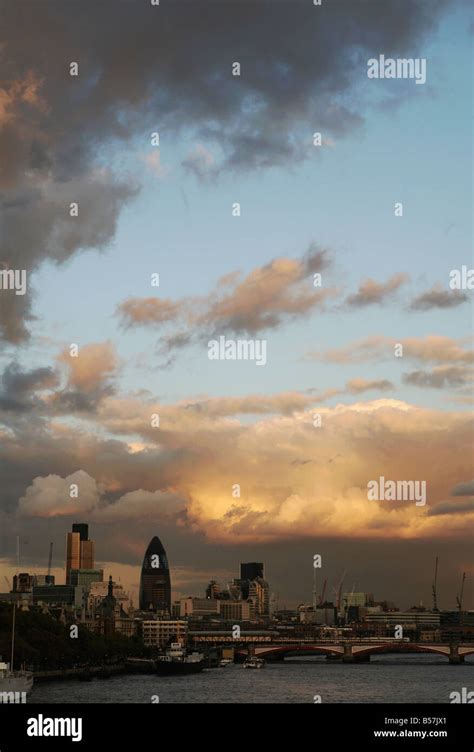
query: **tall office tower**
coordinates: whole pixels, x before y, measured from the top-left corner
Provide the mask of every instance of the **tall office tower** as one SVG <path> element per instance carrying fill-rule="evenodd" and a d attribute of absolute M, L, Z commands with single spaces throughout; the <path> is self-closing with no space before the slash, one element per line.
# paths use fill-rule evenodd
<path fill-rule="evenodd" d="M 71 532 L 67 534 L 66 571 L 66 584 L 70 584 L 70 576 L 71 570 L 79 570 L 83 569 L 94 570 L 94 541 L 88 539 L 88 525 L 83 523 L 74 523 Z"/>
<path fill-rule="evenodd" d="M 139 606 L 142 611 L 153 610 L 171 614 L 171 587 L 169 567 L 165 550 L 159 538 L 155 536 L 151 541 L 146 551 L 141 572 Z"/>
<path fill-rule="evenodd" d="M 268 583 L 262 578 L 258 577 L 249 582 L 248 597 L 254 603 L 256 616 L 269 616 L 270 612 L 270 592 Z"/>
<path fill-rule="evenodd" d="M 80 551 L 81 547 L 80 534 L 76 532 L 67 533 L 66 571 L 66 584 L 69 584 L 70 578 L 70 573 L 72 569 L 80 569 Z"/>
<path fill-rule="evenodd" d="M 248 563 L 241 563 L 240 568 L 240 579 L 245 580 L 251 581 L 257 578 L 261 578 L 264 579 L 264 563 L 250 562 Z"/>
<path fill-rule="evenodd" d="M 79 533 L 80 535 L 80 540 L 83 541 L 87 541 L 88 539 L 88 524 L 84 523 L 74 523 L 72 527 L 72 532 L 75 533 Z"/>
<path fill-rule="evenodd" d="M 81 541 L 81 546 L 80 563 L 81 561 L 80 569 L 90 570 L 94 570 L 94 554 L 95 546 L 94 541 L 90 540 Z"/>

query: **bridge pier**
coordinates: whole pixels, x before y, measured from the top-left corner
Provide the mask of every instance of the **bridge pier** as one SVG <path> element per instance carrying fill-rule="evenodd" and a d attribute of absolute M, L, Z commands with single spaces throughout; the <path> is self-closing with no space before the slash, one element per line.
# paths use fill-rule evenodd
<path fill-rule="evenodd" d="M 449 664 L 453 665 L 457 665 L 464 662 L 464 656 L 459 655 L 459 646 L 456 644 L 450 644 Z"/>
<path fill-rule="evenodd" d="M 344 644 L 344 652 L 342 656 L 342 659 L 343 663 L 349 663 L 354 662 L 355 658 L 352 652 L 352 645 L 348 643 Z"/>

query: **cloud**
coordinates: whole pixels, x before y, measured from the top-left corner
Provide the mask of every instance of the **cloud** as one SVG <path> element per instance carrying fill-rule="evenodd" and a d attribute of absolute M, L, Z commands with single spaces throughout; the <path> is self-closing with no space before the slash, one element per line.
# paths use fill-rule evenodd
<path fill-rule="evenodd" d="M 25 268 L 31 276 L 28 296 L 0 295 L 0 336 L 15 344 L 27 340 L 33 313 L 33 273 L 46 258 L 61 263 L 85 248 L 104 248 L 113 238 L 120 212 L 138 190 L 130 176 L 99 168 L 106 161 L 112 165 L 116 148 L 142 136 L 147 144 L 151 131 L 188 136 L 208 150 L 216 144 L 223 155 L 215 171 L 251 170 L 290 165 L 315 155 L 307 123 L 316 124 L 327 139 L 344 137 L 362 124 L 365 105 L 360 86 L 367 57 L 375 50 L 409 52 L 435 26 L 444 2 L 432 0 L 429 9 L 422 0 L 414 0 L 406 11 L 400 14 L 398 0 L 389 0 L 375 9 L 368 3 L 329 3 L 315 25 L 315 10 L 311 3 L 226 2 L 173 3 L 154 7 L 148 2 L 136 4 L 111 0 L 82 4 L 48 0 L 28 6 L 28 24 L 21 3 L 3 3 L 0 12 L 0 61 L 3 75 L 0 90 L 0 206 L 3 260 L 12 268 Z M 186 165 L 198 172 L 207 166 L 203 152 Z M 81 220 L 68 217 L 68 203 L 78 201 Z M 242 63 L 241 77 L 231 76 L 234 57 Z M 69 76 L 69 63 L 78 62 L 79 76 Z"/>
<path fill-rule="evenodd" d="M 462 483 L 457 485 L 452 491 L 452 496 L 465 496 L 474 495 L 474 480 Z"/>
<path fill-rule="evenodd" d="M 107 504 L 102 496 L 103 487 L 82 469 L 65 478 L 54 475 L 34 478 L 33 482 L 26 490 L 24 496 L 19 499 L 18 514 L 23 517 L 55 517 L 62 516 L 71 517 L 83 515 L 93 522 L 103 523 L 120 522 L 145 518 L 149 520 L 162 520 L 168 517 L 174 517 L 184 509 L 183 501 L 171 493 L 165 493 L 161 491 L 151 492 L 140 489 L 125 494 L 112 503 Z M 78 498 L 70 498 L 70 484 L 78 485 Z"/>
<path fill-rule="evenodd" d="M 303 317 L 316 309 L 324 309 L 326 302 L 338 294 L 334 287 L 315 287 L 313 275 L 329 268 L 331 264 L 330 254 L 313 243 L 300 259 L 280 258 L 252 270 L 245 277 L 235 271 L 222 277 L 207 296 L 180 299 L 175 301 L 157 298 L 129 298 L 118 306 L 117 313 L 124 327 L 156 326 L 172 322 L 177 328 L 170 333 L 161 335 L 161 354 L 165 355 L 172 351 L 197 342 L 204 342 L 221 333 L 254 335 L 262 331 L 277 328 L 295 319 Z"/>
<path fill-rule="evenodd" d="M 473 375 L 472 368 L 464 366 L 456 366 L 445 365 L 434 367 L 432 371 L 428 371 L 420 370 L 409 373 L 403 374 L 403 380 L 405 384 L 412 385 L 424 388 L 435 388 L 440 389 L 448 387 L 453 388 L 465 385 L 473 380 Z"/>
<path fill-rule="evenodd" d="M 161 155 L 159 150 L 156 149 L 150 153 L 146 153 L 141 155 L 141 157 L 149 170 L 157 177 L 160 178 L 166 177 L 169 173 L 169 169 L 163 166 L 161 162 Z"/>
<path fill-rule="evenodd" d="M 201 410 L 188 403 L 161 405 L 112 397 L 105 399 L 92 420 L 116 440 L 99 438 L 96 430 L 80 433 L 66 425 L 51 424 L 39 443 L 25 431 L 21 440 L 5 437 L 3 455 L 8 467 L 14 467 L 14 473 L 4 476 L 2 494 L 8 500 L 22 478 L 30 478 L 19 494 L 21 515 L 64 515 L 78 504 L 77 513 L 88 508 L 96 524 L 140 523 L 145 518 L 169 519 L 175 512 L 181 528 L 206 537 L 210 541 L 228 543 L 285 540 L 308 536 L 424 539 L 435 536 L 456 537 L 460 532 L 445 514 L 442 525 L 436 521 L 440 515 L 427 515 L 427 511 L 443 501 L 470 471 L 470 448 L 472 441 L 472 417 L 466 414 L 418 408 L 396 400 L 380 399 L 373 402 L 317 408 L 322 420 L 320 427 L 313 426 L 311 404 L 299 409 L 291 396 L 273 405 L 253 397 L 245 404 L 221 404 L 204 403 Z M 375 502 L 367 500 L 367 482 L 380 476 L 395 479 L 426 479 L 428 500 L 425 508 L 406 502 Z M 89 478 L 89 491 L 69 501 L 68 486 L 80 466 Z M 261 412 L 257 421 L 240 421 L 233 417 L 238 411 L 259 409 L 280 409 L 281 413 Z M 155 412 L 160 413 L 160 428 L 152 428 L 150 417 Z M 232 491 L 237 482 L 240 487 L 240 498 L 234 498 Z M 42 469 L 53 467 L 55 476 L 51 479 Z M 134 451 L 128 450 L 129 436 L 133 437 Z"/>
<path fill-rule="evenodd" d="M 386 391 L 394 389 L 394 385 L 389 381 L 385 379 L 375 380 L 367 380 L 358 378 L 360 379 L 353 379 L 348 381 L 346 385 L 347 390 L 352 394 L 357 394 L 371 390 Z"/>
<path fill-rule="evenodd" d="M 190 401 L 186 403 L 185 409 L 195 411 L 201 416 L 212 417 L 222 417 L 228 415 L 251 414 L 255 415 L 272 414 L 290 414 L 303 409 L 315 403 L 315 396 L 294 391 L 290 391 L 271 395 L 248 395 L 240 397 L 225 397 Z"/>
<path fill-rule="evenodd" d="M 122 302 L 118 307 L 117 311 L 121 318 L 122 325 L 126 328 L 160 324 L 164 322 L 173 321 L 180 315 L 181 305 L 170 300 L 150 297 L 151 298 L 129 298 Z"/>
<path fill-rule="evenodd" d="M 91 392 L 102 386 L 118 368 L 118 358 L 113 344 L 109 341 L 102 343 L 93 343 L 79 347 L 77 356 L 71 356 L 69 348 L 64 349 L 58 357 L 58 361 L 66 365 L 69 373 L 68 378 L 68 386 L 76 388 L 85 392 Z"/>
<path fill-rule="evenodd" d="M 27 371 L 22 370 L 18 363 L 12 362 L 5 367 L 1 379 L 2 386 L 0 390 L 0 411 L 22 412 L 31 410 L 37 405 L 36 392 L 46 389 L 50 389 L 56 386 L 59 382 L 58 374 L 50 367 L 37 368 Z"/>
<path fill-rule="evenodd" d="M 65 348 L 57 357 L 57 363 L 65 368 L 40 367 L 25 371 L 15 360 L 6 365 L 0 379 L 0 416 L 4 423 L 15 424 L 16 416 L 28 415 L 28 420 L 34 415 L 45 420 L 53 415 L 58 414 L 94 411 L 102 399 L 113 394 L 115 390 L 113 381 L 119 370 L 119 360 L 114 347 L 111 342 L 80 345 L 78 357 L 71 357 L 69 348 Z"/>
<path fill-rule="evenodd" d="M 354 308 L 377 304 L 381 304 L 393 296 L 396 291 L 408 280 L 408 275 L 403 273 L 393 275 L 386 283 L 378 282 L 372 279 L 368 279 L 361 283 L 356 294 L 347 297 L 345 304 Z"/>
<path fill-rule="evenodd" d="M 105 397 L 113 394 L 115 390 L 113 379 L 118 373 L 119 365 L 119 360 L 113 344 L 109 341 L 101 343 L 93 343 L 85 345 L 78 345 L 78 356 L 71 356 L 69 347 L 65 348 L 57 357 L 58 362 L 66 367 L 66 383 L 45 397 L 43 404 L 44 411 L 51 414 L 84 413 L 94 412 Z"/>
<path fill-rule="evenodd" d="M 434 287 L 416 297 L 410 304 L 410 309 L 418 311 L 427 311 L 435 308 L 446 309 L 456 307 L 464 303 L 469 299 L 467 293 L 455 290 L 443 290 L 439 285 Z"/>
<path fill-rule="evenodd" d="M 212 179 L 216 176 L 216 172 L 215 159 L 212 153 L 202 144 L 197 144 L 193 152 L 190 154 L 183 160 L 182 165 L 185 169 L 193 174 L 199 179 L 204 181 Z"/>
<path fill-rule="evenodd" d="M 453 363 L 470 364 L 474 362 L 474 351 L 463 347 L 464 342 L 440 335 L 428 335 L 424 337 L 409 337 L 397 339 L 379 335 L 375 335 L 349 344 L 344 347 L 332 349 L 322 353 L 318 352 L 308 352 L 307 359 L 336 363 L 351 363 L 394 358 L 394 345 L 403 344 L 403 358 L 425 363 L 433 362 L 442 364 Z"/>
<path fill-rule="evenodd" d="M 327 268 L 330 262 L 327 251 L 321 251 L 313 244 L 302 260 L 284 258 L 274 260 L 263 266 L 255 269 L 244 278 L 234 284 L 232 289 L 221 294 L 217 291 L 210 295 L 207 309 L 198 319 L 198 323 L 211 333 L 232 331 L 237 334 L 254 334 L 262 330 L 276 328 L 289 319 L 299 317 L 318 307 L 323 307 L 326 300 L 335 294 L 334 288 L 314 288 L 311 275 Z"/>
<path fill-rule="evenodd" d="M 64 478 L 54 475 L 49 475 L 45 477 L 36 477 L 19 500 L 18 510 L 19 516 L 32 517 L 73 516 L 78 514 L 89 515 L 98 502 L 100 495 L 99 489 L 94 479 L 86 472 L 80 470 Z M 79 487 L 79 498 L 70 497 L 70 487 L 73 483 Z"/>
<path fill-rule="evenodd" d="M 438 504 L 431 508 L 429 512 L 430 516 L 435 515 L 447 515 L 470 514 L 474 513 L 474 499 L 467 499 L 460 501 L 446 501 Z"/>
<path fill-rule="evenodd" d="M 80 250 L 91 247 L 103 249 L 114 235 L 121 207 L 135 194 L 135 189 L 116 180 L 106 169 L 90 171 L 79 176 L 58 182 L 46 176 L 42 179 L 32 178 L 28 186 L 21 186 L 8 192 L 0 193 L 0 230 L 4 239 L 2 246 L 2 262 L 5 268 L 27 270 L 27 293 L 19 297 L 11 291 L 0 291 L 0 337 L 13 343 L 19 343 L 28 339 L 29 333 L 25 322 L 33 320 L 31 309 L 34 296 L 34 272 L 43 261 L 48 258 L 58 263 L 64 262 Z M 78 203 L 79 217 L 71 217 L 68 211 L 71 203 Z"/>
<path fill-rule="evenodd" d="M 114 503 L 104 506 L 93 514 L 93 519 L 99 522 L 120 522 L 129 520 L 146 519 L 150 521 L 162 520 L 166 518 L 174 518 L 185 510 L 185 502 L 173 493 L 159 491 L 151 492 L 140 489 L 124 494 Z"/>

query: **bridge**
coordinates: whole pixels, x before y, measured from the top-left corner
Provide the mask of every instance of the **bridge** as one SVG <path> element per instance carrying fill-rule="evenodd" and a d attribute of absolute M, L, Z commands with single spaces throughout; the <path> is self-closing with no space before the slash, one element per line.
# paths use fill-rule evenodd
<path fill-rule="evenodd" d="M 411 642 L 407 639 L 385 638 L 324 638 L 317 640 L 283 637 L 275 631 L 242 631 L 238 636 L 228 631 L 191 631 L 188 636 L 196 648 L 208 647 L 234 647 L 237 660 L 243 660 L 250 652 L 269 661 L 281 661 L 288 657 L 299 655 L 324 655 L 328 658 L 339 659 L 344 663 L 364 661 L 369 661 L 371 655 L 394 653 L 427 653 L 447 657 L 451 664 L 463 663 L 466 656 L 474 654 L 474 642 L 464 644 L 456 643 L 443 643 Z"/>
<path fill-rule="evenodd" d="M 324 655 L 329 658 L 339 658 L 345 663 L 368 661 L 371 655 L 394 653 L 429 653 L 447 657 L 450 664 L 458 664 L 464 662 L 465 656 L 474 654 L 474 643 L 465 645 L 429 643 L 412 643 L 399 640 L 387 641 L 365 643 L 361 642 L 347 641 L 340 643 L 303 642 L 291 644 L 270 644 L 263 646 L 252 646 L 252 653 L 267 660 L 282 660 L 293 655 Z M 248 655 L 249 650 L 244 648 L 236 648 L 236 655 L 241 658 Z"/>

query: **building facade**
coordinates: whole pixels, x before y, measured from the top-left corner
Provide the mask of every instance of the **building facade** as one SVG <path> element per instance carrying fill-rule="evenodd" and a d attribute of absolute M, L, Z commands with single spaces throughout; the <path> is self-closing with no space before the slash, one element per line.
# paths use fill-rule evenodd
<path fill-rule="evenodd" d="M 75 523 L 72 527 L 72 532 L 67 534 L 66 553 L 66 584 L 71 584 L 70 579 L 72 570 L 94 570 L 94 555 L 95 546 L 94 541 L 88 539 L 88 525 L 83 523 Z"/>
<path fill-rule="evenodd" d="M 159 538 L 155 536 L 151 541 L 146 551 L 144 558 L 141 572 L 139 606 L 140 610 L 145 611 L 153 611 L 169 615 L 171 614 L 171 584 L 169 567 L 166 552 Z"/>
<path fill-rule="evenodd" d="M 150 647 L 164 648 L 168 646 L 173 642 L 180 642 L 186 644 L 188 628 L 187 622 L 180 620 L 160 620 L 144 620 L 142 623 L 142 635 L 145 646 Z"/>

